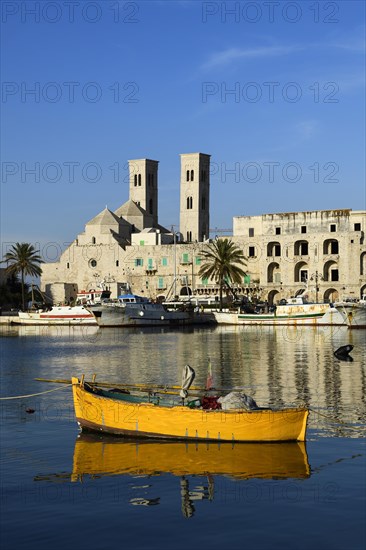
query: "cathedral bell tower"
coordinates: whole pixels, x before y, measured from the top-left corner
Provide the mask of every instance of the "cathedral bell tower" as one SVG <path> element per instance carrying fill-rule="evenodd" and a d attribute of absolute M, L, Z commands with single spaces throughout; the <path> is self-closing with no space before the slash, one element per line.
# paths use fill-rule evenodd
<path fill-rule="evenodd" d="M 209 201 L 210 179 L 210 155 L 199 153 L 192 153 L 188 154 L 181 154 L 180 207 L 180 231 L 185 242 L 202 242 L 209 238 Z"/>
<path fill-rule="evenodd" d="M 136 203 L 150 215 L 153 217 L 153 224 L 156 228 L 158 224 L 158 161 L 147 159 L 136 159 L 134 160 L 129 160 L 129 198 Z"/>

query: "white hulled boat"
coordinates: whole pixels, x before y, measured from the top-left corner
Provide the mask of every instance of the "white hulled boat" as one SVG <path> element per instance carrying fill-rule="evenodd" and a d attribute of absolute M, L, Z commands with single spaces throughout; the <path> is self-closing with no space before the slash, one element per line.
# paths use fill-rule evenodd
<path fill-rule="evenodd" d="M 286 300 L 281 300 L 280 304 L 276 306 L 269 306 L 265 310 L 257 308 L 242 307 L 234 312 L 214 312 L 216 320 L 220 324 L 249 325 L 271 325 L 276 326 L 289 325 L 300 326 L 307 325 L 312 326 L 323 325 L 345 325 L 345 319 L 333 304 L 327 303 L 308 303 L 300 296 Z"/>
<path fill-rule="evenodd" d="M 364 295 L 360 300 L 355 302 L 346 300 L 341 302 L 336 303 L 336 307 L 338 311 L 342 317 L 349 328 L 353 329 L 362 328 L 366 328 L 366 295 Z"/>
<path fill-rule="evenodd" d="M 88 290 L 82 290 L 77 294 L 76 301 L 76 305 L 60 305 L 46 306 L 38 308 L 33 308 L 26 312 L 18 311 L 18 317 L 14 318 L 11 324 L 23 325 L 96 325 L 95 317 L 87 307 L 96 304 L 101 303 L 102 300 L 109 299 L 111 291 L 103 289 L 92 289 Z"/>
<path fill-rule="evenodd" d="M 43 309 L 33 310 L 18 313 L 18 317 L 13 320 L 11 324 L 28 325 L 95 325 L 96 322 L 92 313 L 83 306 L 51 306 L 53 307 Z"/>

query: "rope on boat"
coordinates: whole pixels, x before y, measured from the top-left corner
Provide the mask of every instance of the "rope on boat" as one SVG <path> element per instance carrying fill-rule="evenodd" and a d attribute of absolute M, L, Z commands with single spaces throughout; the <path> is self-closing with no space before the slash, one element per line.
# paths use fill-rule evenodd
<path fill-rule="evenodd" d="M 60 390 L 64 390 L 64 389 L 73 385 L 72 383 L 71 383 L 64 386 L 49 390 L 44 391 L 42 392 L 31 394 L 18 396 L 6 397 L 0 397 L 0 400 L 6 400 L 19 399 L 32 397 L 41 395 Z"/>
<path fill-rule="evenodd" d="M 366 428 L 361 427 L 356 427 L 352 426 L 348 423 L 338 419 L 330 415 L 327 415 L 316 410 L 311 408 L 309 408 L 309 412 L 310 411 L 329 420 L 330 420 L 335 423 L 340 424 L 344 426 L 348 429 L 354 430 L 357 431 L 364 431 Z"/>

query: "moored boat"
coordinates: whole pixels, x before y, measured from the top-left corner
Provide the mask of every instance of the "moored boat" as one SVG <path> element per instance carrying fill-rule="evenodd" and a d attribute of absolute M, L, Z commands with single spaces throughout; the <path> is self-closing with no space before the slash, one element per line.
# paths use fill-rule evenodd
<path fill-rule="evenodd" d="M 91 312 L 83 306 L 53 306 L 48 308 L 26 311 L 28 312 L 18 312 L 18 316 L 13 319 L 11 324 L 20 325 L 96 325 L 96 322 Z"/>
<path fill-rule="evenodd" d="M 100 304 L 104 300 L 109 299 L 111 292 L 103 288 L 97 289 L 81 290 L 77 293 L 76 300 L 76 305 L 52 305 L 43 304 L 41 308 L 33 305 L 30 310 L 22 312 L 18 312 L 18 316 L 12 320 L 12 324 L 19 325 L 46 325 L 50 326 L 57 325 L 91 325 L 95 326 L 97 324 L 94 315 L 86 308 L 96 304 Z M 33 298 L 31 304 L 35 304 Z"/>
<path fill-rule="evenodd" d="M 275 326 L 292 325 L 292 326 L 303 325 L 317 326 L 318 325 L 334 325 L 338 326 L 345 325 L 345 319 L 333 304 L 327 303 L 308 303 L 301 297 L 297 297 L 284 300 L 277 306 L 267 306 L 265 311 L 261 308 L 251 308 L 252 312 L 247 308 L 240 308 L 234 312 L 214 312 L 215 317 L 218 324 L 251 325 L 271 325 Z"/>
<path fill-rule="evenodd" d="M 97 323 L 100 327 L 125 327 L 158 326 L 180 326 L 199 325 L 216 324 L 214 314 L 201 312 L 198 308 L 185 311 L 173 310 L 168 310 L 163 304 L 153 302 L 147 298 L 132 294 L 120 295 L 117 300 L 105 300 L 100 304 L 89 308 L 94 315 Z"/>
<path fill-rule="evenodd" d="M 244 400 L 240 408 L 231 408 L 230 401 L 223 397 L 220 405 L 209 402 L 209 406 L 199 399 L 181 399 L 177 396 L 155 395 L 141 396 L 115 390 L 105 390 L 95 384 L 73 377 L 72 382 L 73 396 L 76 419 L 82 429 L 111 434 L 132 437 L 202 441 L 241 442 L 262 442 L 305 441 L 307 421 L 309 411 L 305 408 L 288 408 L 276 410 L 254 406 L 250 408 L 244 407 Z M 245 400 L 250 404 L 252 399 Z M 187 396 L 185 391 L 182 395 Z"/>
<path fill-rule="evenodd" d="M 364 298 L 358 302 L 348 302 L 346 301 L 337 303 L 336 308 L 343 319 L 345 324 L 351 329 L 366 328 L 366 302 Z"/>
<path fill-rule="evenodd" d="M 100 288 L 94 289 L 94 288 L 87 290 L 81 290 L 77 293 L 76 300 L 76 305 L 82 305 L 86 306 L 90 305 L 99 304 L 104 301 L 109 299 L 111 295 L 111 291 L 105 289 L 102 284 Z"/>

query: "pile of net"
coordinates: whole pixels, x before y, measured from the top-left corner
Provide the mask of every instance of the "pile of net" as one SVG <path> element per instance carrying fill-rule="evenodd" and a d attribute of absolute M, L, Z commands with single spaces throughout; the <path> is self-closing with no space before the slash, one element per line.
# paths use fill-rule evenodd
<path fill-rule="evenodd" d="M 250 410 L 258 410 L 259 408 L 253 398 L 249 396 L 242 392 L 235 391 L 230 393 L 225 396 L 221 397 L 217 400 L 223 410 L 241 409 Z"/>

